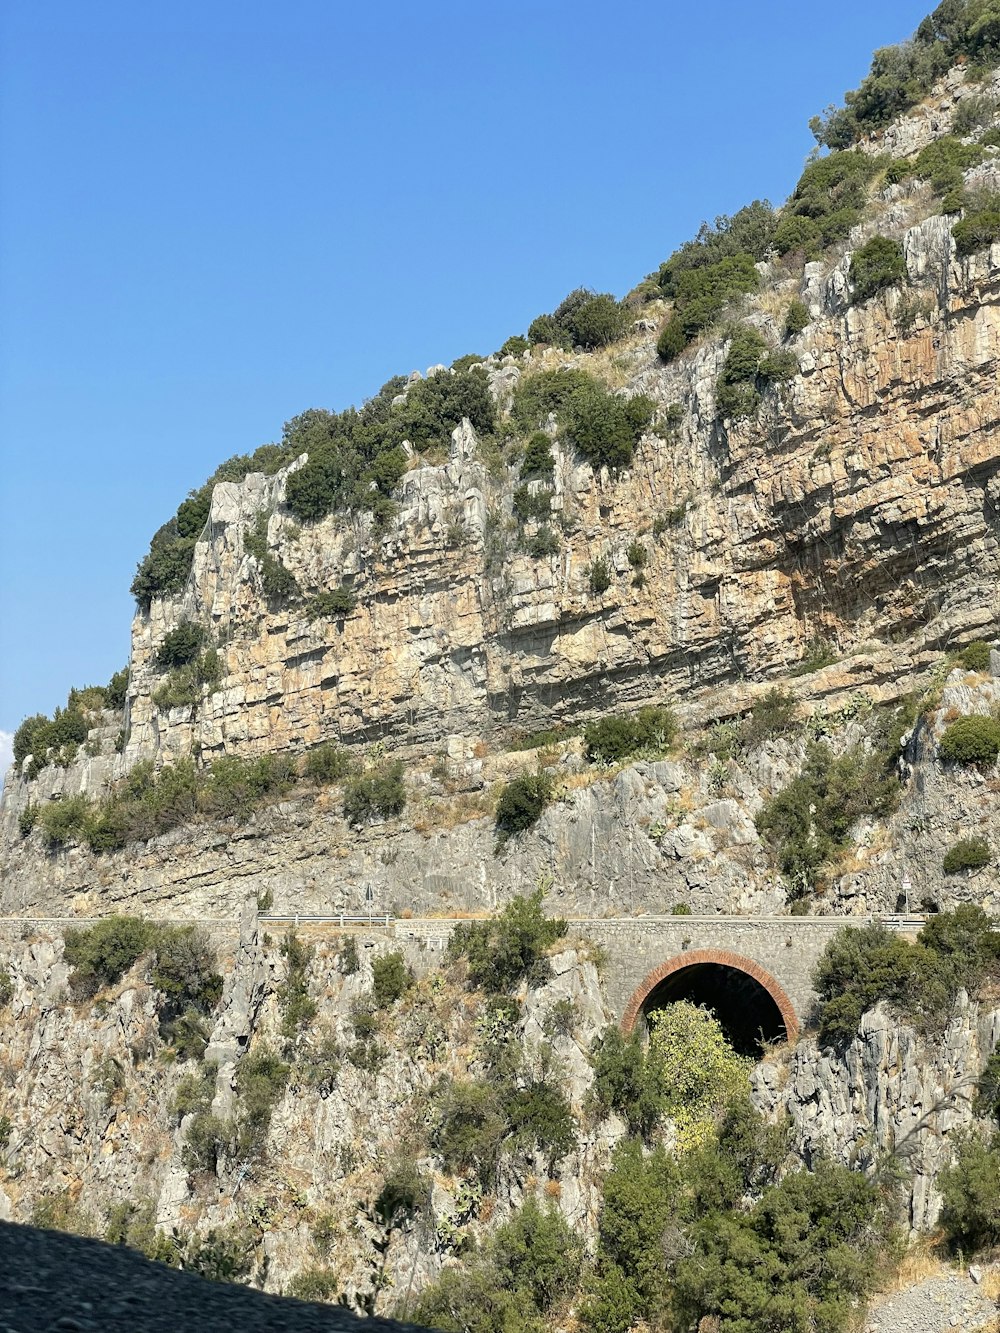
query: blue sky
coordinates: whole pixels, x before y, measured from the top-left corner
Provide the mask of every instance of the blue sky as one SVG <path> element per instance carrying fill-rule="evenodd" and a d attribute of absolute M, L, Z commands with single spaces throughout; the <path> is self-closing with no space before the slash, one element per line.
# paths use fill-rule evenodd
<path fill-rule="evenodd" d="M 580 283 L 621 295 L 708 218 L 758 197 L 784 198 L 812 145 L 807 119 L 860 81 L 874 47 L 906 37 L 931 4 L 842 0 L 815 21 L 793 0 L 753 6 L 734 0 L 685 7 L 642 0 L 509 0 L 501 6 L 439 0 L 345 5 L 332 0 L 144 5 L 98 0 L 6 0 L 0 19 L 0 429 L 3 522 L 0 526 L 0 731 L 62 703 L 70 686 L 105 681 L 128 658 L 131 577 L 152 533 L 223 458 L 279 437 L 283 421 L 307 407 L 358 404 L 392 374 L 491 350 Z"/>

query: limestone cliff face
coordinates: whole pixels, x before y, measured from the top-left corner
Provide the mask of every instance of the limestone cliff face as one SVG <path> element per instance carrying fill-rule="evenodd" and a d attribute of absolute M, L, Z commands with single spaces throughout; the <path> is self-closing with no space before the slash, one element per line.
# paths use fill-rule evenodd
<path fill-rule="evenodd" d="M 677 438 L 646 435 L 629 474 L 612 480 L 559 451 L 554 506 L 565 535 L 560 553 L 540 560 L 502 545 L 512 483 L 491 480 L 469 427 L 457 431 L 447 465 L 416 467 L 403 479 L 400 516 L 385 535 L 335 516 L 298 532 L 281 508 L 282 477 L 220 485 L 185 594 L 160 601 L 134 622 L 126 765 L 150 757 L 299 748 L 330 738 L 428 747 L 453 734 L 488 738 L 512 724 L 529 729 L 557 720 L 688 693 L 727 681 L 784 674 L 818 635 L 847 652 L 868 639 L 886 642 L 916 634 L 940 644 L 996 626 L 998 608 L 1000 470 L 1000 246 L 962 261 L 955 257 L 947 219 L 933 216 L 907 227 L 907 215 L 923 211 L 919 200 L 888 205 L 890 228 L 904 239 L 911 282 L 929 301 L 903 332 L 899 296 L 847 305 L 847 254 L 830 270 L 809 264 L 802 289 L 815 320 L 792 345 L 803 373 L 751 423 L 725 424 L 715 414 L 714 387 L 725 345 L 709 341 L 675 367 L 659 365 L 650 334 L 639 334 L 620 352 L 629 388 L 686 410 Z M 152 702 L 152 656 L 166 631 L 185 615 L 208 625 L 223 643 L 224 685 L 197 707 L 161 712 Z M 302 607 L 269 613 L 242 542 L 257 513 L 270 511 L 270 542 L 304 587 L 322 589 L 350 579 L 359 604 L 343 621 L 309 620 Z M 634 587 L 626 551 L 639 533 L 650 550 L 643 588 Z M 609 559 L 615 579 L 603 595 L 589 592 L 588 569 L 597 557 Z M 798 295 L 800 282 L 775 275 L 769 294 Z M 682 508 L 680 521 L 654 541 L 656 519 Z M 754 317 L 775 335 L 774 320 L 760 308 Z"/>
<path fill-rule="evenodd" d="M 42 1199 L 59 1199 L 64 1223 L 104 1235 L 110 1210 L 122 1203 L 149 1204 L 162 1232 L 199 1233 L 232 1225 L 256 1237 L 252 1277 L 258 1286 L 281 1291 L 303 1268 L 331 1268 L 339 1291 L 358 1306 L 379 1291 L 379 1310 L 393 1307 L 408 1290 L 416 1293 L 467 1241 L 496 1227 L 530 1195 L 555 1202 L 584 1234 L 592 1232 L 599 1200 L 598 1180 L 621 1128 L 615 1121 L 581 1132 L 578 1148 L 550 1172 L 543 1156 L 515 1154 L 503 1167 L 495 1196 L 484 1196 L 462 1172 L 452 1176 L 435 1157 L 418 1158 L 433 1192 L 417 1224 L 400 1227 L 387 1238 L 372 1207 L 387 1173 L 425 1134 L 436 1084 L 449 1076 L 468 1077 L 476 1067 L 483 998 L 466 990 L 440 954 L 401 942 L 419 978 L 406 1000 L 377 1015 L 378 1059 L 355 1053 L 354 1009 L 371 993 L 373 957 L 399 945 L 376 933 L 354 935 L 360 963 L 353 973 L 344 963 L 344 937 L 317 938 L 307 986 L 319 1010 L 302 1043 L 283 1040 L 280 987 L 288 969 L 277 942 L 263 935 L 251 910 L 239 929 L 217 928 L 213 934 L 227 973 L 224 997 L 205 1058 L 217 1068 L 211 1111 L 224 1119 L 234 1111 L 234 1074 L 250 1039 L 285 1055 L 292 1072 L 274 1108 L 265 1141 L 251 1154 L 221 1158 L 216 1171 L 194 1167 L 184 1158 L 194 1115 L 174 1110 L 178 1087 L 198 1066 L 191 1062 L 163 1063 L 153 993 L 140 964 L 97 1002 L 70 1001 L 60 932 L 44 927 L 4 935 L 0 956 L 13 981 L 13 998 L 3 1014 L 7 1036 L 0 1066 L 0 1109 L 9 1128 L 0 1180 L 0 1217 L 28 1222 Z M 530 1070 L 545 1060 L 578 1116 L 592 1075 L 585 1051 L 608 1020 L 594 964 L 572 947 L 554 956 L 550 981 L 528 991 L 514 1039 Z M 554 1033 L 548 1015 L 562 1001 L 573 1019 Z"/>
<path fill-rule="evenodd" d="M 903 239 L 911 287 L 859 305 L 848 304 L 849 251 L 792 277 L 765 265 L 765 292 L 748 300 L 744 314 L 778 341 L 784 301 L 802 295 L 813 321 L 791 344 L 802 371 L 749 422 L 720 421 L 713 390 L 726 345 L 711 338 L 670 367 L 655 358 L 655 333 L 642 328 L 601 363 L 624 388 L 685 409 L 679 429 L 643 438 L 629 473 L 598 476 L 559 446 L 552 514 L 564 531 L 559 554 L 539 559 L 518 550 L 506 529 L 515 477 L 492 478 L 470 427 L 457 429 L 447 464 L 417 464 L 402 480 L 399 517 L 379 534 L 365 517 L 297 527 L 282 506 L 285 474 L 218 485 L 185 592 L 155 601 L 133 624 L 127 743 L 116 773 L 142 759 L 299 749 L 328 738 L 426 748 L 451 735 L 481 737 L 736 682 L 784 674 L 818 635 L 846 654 L 865 641 L 944 643 L 995 627 L 998 609 L 1000 466 L 1000 244 L 966 259 L 956 257 L 948 218 L 927 215 L 936 205 L 919 185 L 908 195 L 898 186 L 886 191 L 876 218 L 855 230 L 851 248 L 877 230 Z M 219 644 L 225 670 L 221 686 L 196 707 L 157 709 L 154 653 L 168 629 L 186 616 L 205 624 Z M 359 604 L 341 620 L 309 619 L 302 604 L 270 611 L 244 539 L 260 514 L 269 515 L 268 543 L 308 592 L 350 582 Z M 589 364 L 592 358 L 551 352 L 490 368 L 498 401 L 539 364 Z M 636 587 L 625 551 L 638 535 L 649 549 L 643 587 Z M 589 591 L 588 568 L 597 557 L 608 558 L 615 577 L 605 593 Z M 976 170 L 981 182 L 1000 181 L 995 161 Z"/>
<path fill-rule="evenodd" d="M 511 1037 L 528 1073 L 562 1090 L 578 1121 L 578 1146 L 555 1165 L 545 1155 L 508 1146 L 494 1189 L 479 1191 L 472 1172 L 450 1171 L 433 1144 L 442 1081 L 481 1076 L 491 1021 L 483 995 L 468 990 L 433 938 L 407 939 L 404 922 L 391 940 L 382 931 L 355 932 L 358 966 L 348 959 L 344 935 L 305 927 L 299 937 L 313 949 L 305 982 L 318 1012 L 296 1037 L 288 1038 L 282 989 L 289 967 L 277 941 L 266 936 L 251 907 L 240 925 L 213 928 L 227 983 L 206 1054 L 210 1078 L 202 1109 L 224 1120 L 242 1108 L 234 1089 L 246 1050 L 280 1052 L 289 1065 L 288 1084 L 275 1101 L 267 1131 L 251 1152 L 223 1152 L 213 1170 L 192 1156 L 196 1111 L 176 1105 L 181 1084 L 202 1068 L 191 1061 L 165 1062 L 157 1025 L 156 999 L 142 962 L 94 1002 L 69 999 L 61 929 L 39 924 L 2 932 L 0 960 L 14 983 L 0 1068 L 0 1111 L 6 1131 L 0 1179 L 0 1217 L 26 1222 L 46 1200 L 57 1200 L 63 1224 L 102 1234 L 121 1203 L 147 1207 L 163 1234 L 201 1235 L 230 1227 L 253 1240 L 249 1281 L 279 1291 L 304 1271 L 321 1269 L 352 1304 L 391 1311 L 435 1277 L 473 1239 L 486 1237 L 529 1197 L 554 1203 L 590 1245 L 594 1241 L 602 1174 L 625 1127 L 614 1116 L 600 1122 L 587 1111 L 591 1042 L 610 1020 L 599 972 L 580 939 L 553 954 L 549 980 L 519 991 L 524 1005 Z M 941 1204 L 934 1177 L 949 1158 L 954 1130 L 971 1125 L 975 1083 L 1000 1033 L 1000 1014 L 961 1000 L 942 1037 L 924 1040 L 881 1009 L 866 1015 L 857 1039 L 839 1053 L 806 1038 L 756 1067 L 754 1100 L 767 1115 L 791 1118 L 790 1167 L 824 1152 L 867 1171 L 894 1154 L 900 1165 L 906 1213 L 913 1229 L 932 1228 Z M 356 1014 L 371 995 L 373 958 L 401 947 L 418 977 L 405 999 L 376 1012 L 374 1045 L 357 1037 Z M 388 1173 L 409 1155 L 424 1174 L 429 1193 L 419 1216 L 387 1231 L 373 1206 Z"/>
<path fill-rule="evenodd" d="M 791 345 L 802 371 L 745 423 L 718 419 L 714 391 L 726 344 L 709 338 L 670 367 L 657 361 L 647 320 L 597 367 L 626 389 L 684 408 L 681 426 L 643 438 L 629 473 L 596 475 L 558 444 L 552 517 L 563 529 L 559 554 L 536 560 L 517 548 L 509 522 L 515 477 L 493 477 L 470 426 L 456 429 L 447 463 L 415 465 L 402 479 L 399 516 L 380 534 L 366 517 L 297 527 L 282 506 L 286 473 L 218 485 L 186 589 L 135 618 L 123 753 L 113 749 L 121 720 L 110 719 L 70 769 L 45 768 L 34 783 L 12 774 L 0 812 L 3 900 L 13 909 L 99 910 L 102 902 L 173 900 L 186 911 L 230 910 L 225 880 L 269 870 L 288 907 L 347 906 L 373 881 L 386 905 L 429 907 L 426 890 L 457 906 L 488 905 L 541 872 L 555 876 L 571 911 L 620 909 L 626 881 L 635 908 L 687 901 L 697 910 L 773 911 L 782 895 L 749 823 L 761 799 L 791 772 L 801 752 L 773 749 L 723 780 L 702 761 L 673 774 L 582 785 L 574 775 L 530 846 L 497 861 L 487 821 L 490 787 L 516 768 L 502 753 L 505 735 L 650 702 L 675 701 L 687 728 L 733 716 L 801 659 L 811 639 L 826 639 L 842 661 L 796 686 L 807 709 L 836 711 L 858 693 L 877 703 L 919 688 L 942 647 L 995 634 L 1000 608 L 1000 245 L 962 260 L 924 187 L 892 187 L 849 242 L 855 246 L 876 228 L 903 240 L 911 286 L 857 306 L 847 303 L 850 250 L 795 277 L 765 266 L 766 287 L 742 311 L 776 342 L 786 301 L 801 294 L 814 318 Z M 117 856 L 95 858 L 79 850 L 45 855 L 17 832 L 25 805 L 82 791 L 97 794 L 140 761 L 303 750 L 326 739 L 378 745 L 407 759 L 409 783 L 425 807 L 388 831 L 349 832 L 323 802 L 296 798 L 237 833 L 196 829 Z M 224 663 L 221 685 L 194 706 L 158 708 L 156 648 L 185 616 L 207 627 Z M 308 593 L 350 582 L 358 605 L 340 620 L 310 619 L 303 603 L 269 609 L 246 536 L 266 514 L 269 544 Z M 872 852 L 834 891 L 828 910 L 891 910 L 904 867 L 896 843 Z M 927 895 L 941 902 L 951 890 L 934 867 L 948 818 L 905 806 L 894 831 L 922 862 Z M 489 367 L 495 395 L 503 406 L 518 379 L 543 365 L 589 365 L 595 358 L 550 351 Z M 614 577 L 604 594 L 590 592 L 588 569 L 597 557 L 608 559 Z M 996 794 L 969 776 L 959 818 Z M 946 799 L 925 746 L 918 789 Z M 649 555 L 639 587 L 626 551 L 638 534 Z M 433 756 L 446 760 L 450 782 L 435 785 Z M 976 169 L 977 179 L 998 179 L 995 161 Z"/>
<path fill-rule="evenodd" d="M 972 1126 L 977 1081 L 1000 1036 L 1000 1011 L 970 1003 L 964 994 L 942 1034 L 924 1038 L 880 1007 L 864 1015 L 858 1037 L 841 1051 L 819 1048 L 813 1039 L 802 1041 L 789 1057 L 758 1066 L 755 1077 L 760 1106 L 789 1114 L 797 1147 L 807 1164 L 825 1154 L 869 1172 L 894 1156 L 900 1166 L 906 1214 L 912 1230 L 932 1230 L 943 1202 L 935 1181 L 940 1170 L 950 1163 L 955 1131 Z"/>

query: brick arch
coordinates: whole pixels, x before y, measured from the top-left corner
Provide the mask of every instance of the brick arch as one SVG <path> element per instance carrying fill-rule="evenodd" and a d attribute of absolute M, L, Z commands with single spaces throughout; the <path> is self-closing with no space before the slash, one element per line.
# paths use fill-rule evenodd
<path fill-rule="evenodd" d="M 749 975 L 764 988 L 778 1007 L 790 1041 L 794 1041 L 799 1031 L 799 1022 L 793 1005 L 787 993 L 778 981 L 762 967 L 751 959 L 726 950 L 716 949 L 702 949 L 686 952 L 656 967 L 646 975 L 631 996 L 620 1024 L 621 1030 L 627 1035 L 632 1031 L 644 1004 L 652 991 L 670 975 L 703 964 L 713 964 L 728 967 Z"/>

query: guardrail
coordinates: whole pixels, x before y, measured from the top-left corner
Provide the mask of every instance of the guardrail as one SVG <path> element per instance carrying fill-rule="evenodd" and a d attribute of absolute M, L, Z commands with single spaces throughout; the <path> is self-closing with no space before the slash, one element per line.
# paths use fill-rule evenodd
<path fill-rule="evenodd" d="M 396 918 L 391 914 L 351 914 L 343 913 L 326 916 L 295 913 L 289 914 L 269 914 L 259 914 L 258 921 L 275 924 L 293 924 L 297 926 L 301 924 L 337 924 L 342 927 L 346 925 L 362 924 L 372 926 L 388 927 L 396 922 Z"/>

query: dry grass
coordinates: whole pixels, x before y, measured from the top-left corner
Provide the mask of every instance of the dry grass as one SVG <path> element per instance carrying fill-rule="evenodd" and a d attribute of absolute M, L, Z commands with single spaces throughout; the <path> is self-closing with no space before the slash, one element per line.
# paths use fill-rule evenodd
<path fill-rule="evenodd" d="M 791 298 L 788 293 L 772 288 L 768 288 L 751 297 L 750 304 L 780 323 L 783 323 L 786 310 Z"/>
<path fill-rule="evenodd" d="M 495 805 L 495 795 L 489 791 L 459 793 L 444 800 L 431 797 L 426 800 L 418 811 L 411 813 L 410 820 L 412 829 L 418 833 L 427 834 L 437 830 L 448 830 L 473 821 L 491 816 Z"/>
<path fill-rule="evenodd" d="M 928 1279 L 947 1276 L 951 1270 L 937 1250 L 937 1237 L 927 1237 L 918 1241 L 905 1253 L 880 1286 L 880 1293 L 885 1295 L 897 1293 Z"/>

